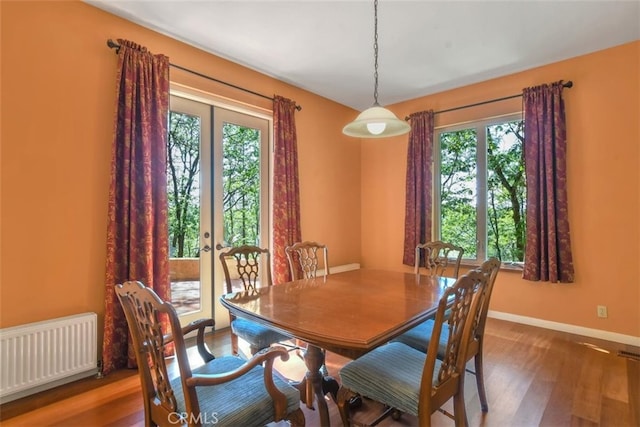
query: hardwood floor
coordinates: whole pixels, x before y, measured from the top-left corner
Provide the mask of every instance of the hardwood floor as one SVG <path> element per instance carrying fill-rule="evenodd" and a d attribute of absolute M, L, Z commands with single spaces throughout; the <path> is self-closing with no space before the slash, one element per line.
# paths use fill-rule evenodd
<path fill-rule="evenodd" d="M 608 426 L 617 427 L 640 426 L 640 361 L 616 355 L 619 350 L 639 354 L 639 348 L 489 318 L 486 329 L 484 362 L 489 411 L 484 415 L 480 410 L 474 377 L 468 373 L 465 382 L 465 397 L 470 426 Z M 132 370 L 121 370 L 102 379 L 89 378 L 0 406 L 0 423 L 3 427 L 26 426 L 143 426 L 143 411 L 137 372 Z M 306 369 L 303 363 L 294 353 L 288 361 L 278 363 L 277 367 L 282 374 L 293 380 L 301 378 Z M 219 331 L 207 338 L 214 354 L 230 354 L 229 332 Z M 364 422 L 374 418 L 380 406 L 366 401 L 364 408 L 355 414 L 357 421 Z M 329 352 L 327 359 L 328 372 L 337 378 L 339 369 L 348 360 Z M 416 419 L 405 414 L 397 422 L 387 417 L 378 426 L 417 426 Z M 453 421 L 438 412 L 432 416 L 433 426 L 453 426 Z M 308 426 L 319 426 L 319 420 L 316 411 L 304 409 Z M 332 426 L 341 425 L 335 404 L 329 402 Z M 196 351 L 190 353 L 195 364 L 200 361 Z M 449 401 L 444 408 L 452 412 L 452 405 Z"/>

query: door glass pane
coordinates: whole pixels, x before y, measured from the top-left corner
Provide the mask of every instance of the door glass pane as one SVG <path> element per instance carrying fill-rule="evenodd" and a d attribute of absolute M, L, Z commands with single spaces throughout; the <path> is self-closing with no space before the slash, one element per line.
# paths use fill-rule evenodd
<path fill-rule="evenodd" d="M 226 122 L 223 125 L 223 200 L 224 242 L 229 246 L 252 245 L 261 246 L 260 235 L 260 216 L 261 168 L 260 149 L 261 137 L 260 130 Z"/>
<path fill-rule="evenodd" d="M 488 248 L 487 255 L 498 257 L 501 261 L 523 262 L 525 239 L 525 216 L 526 192 L 523 156 L 524 124 L 523 120 L 518 120 L 487 127 L 487 186 L 488 190 L 487 199 L 487 226 Z"/>
<path fill-rule="evenodd" d="M 200 117 L 171 110 L 169 117 L 167 180 L 169 215 L 169 230 L 170 270 L 172 302 L 178 314 L 201 310 L 200 253 L 200 184 L 199 180 L 200 168 L 200 148 L 201 122 Z"/>
<path fill-rule="evenodd" d="M 216 248 L 224 248 L 253 245 L 263 248 L 269 248 L 269 204 L 269 132 L 270 124 L 268 120 L 241 112 L 215 107 L 213 117 L 214 140 L 213 165 L 213 205 L 214 243 Z M 222 268 L 214 268 L 214 292 L 213 297 L 216 328 L 221 328 L 229 325 L 229 311 L 219 303 L 219 297 L 227 292 L 225 279 Z M 262 257 L 259 269 L 260 281 L 263 284 L 267 270 L 265 262 L 267 257 Z M 215 251 L 215 257 L 219 258 L 225 249 Z M 231 280 L 234 280 L 236 272 L 231 272 Z M 220 267 L 220 262 L 216 260 L 216 266 Z"/>
<path fill-rule="evenodd" d="M 440 134 L 441 163 L 440 170 L 441 217 L 440 222 L 441 226 L 440 235 L 443 241 L 451 242 L 464 247 L 464 258 L 476 258 L 477 228 L 477 186 L 476 182 L 477 168 L 476 154 L 477 142 L 475 129 L 465 129 Z"/>

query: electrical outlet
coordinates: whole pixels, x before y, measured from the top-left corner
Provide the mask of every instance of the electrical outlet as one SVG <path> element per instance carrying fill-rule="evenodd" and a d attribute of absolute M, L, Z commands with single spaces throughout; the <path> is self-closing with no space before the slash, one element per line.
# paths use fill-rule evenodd
<path fill-rule="evenodd" d="M 607 307 L 605 306 L 600 305 L 598 306 L 597 307 L 597 316 L 601 318 L 607 318 Z"/>

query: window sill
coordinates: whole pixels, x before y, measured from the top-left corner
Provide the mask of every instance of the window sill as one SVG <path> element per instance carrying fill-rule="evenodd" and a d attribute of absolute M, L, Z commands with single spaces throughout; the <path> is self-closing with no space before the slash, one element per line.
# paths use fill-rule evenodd
<path fill-rule="evenodd" d="M 522 272 L 524 267 L 522 263 L 507 262 L 501 264 L 500 270 L 519 272 Z M 472 269 L 480 267 L 481 264 L 470 261 L 465 262 L 464 259 L 461 264 L 461 267 Z"/>

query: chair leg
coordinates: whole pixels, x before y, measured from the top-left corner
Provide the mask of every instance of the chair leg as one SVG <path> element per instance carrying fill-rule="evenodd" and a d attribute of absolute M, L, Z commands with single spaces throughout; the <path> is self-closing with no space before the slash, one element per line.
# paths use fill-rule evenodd
<path fill-rule="evenodd" d="M 304 413 L 300 408 L 295 411 L 287 415 L 286 420 L 290 422 L 291 427 L 304 427 L 305 425 L 306 420 L 305 419 Z"/>
<path fill-rule="evenodd" d="M 236 357 L 239 353 L 238 336 L 232 332 L 231 335 L 231 340 L 232 354 Z"/>
<path fill-rule="evenodd" d="M 479 398 L 481 406 L 482 412 L 488 412 L 488 406 L 485 388 L 484 383 L 483 366 L 482 355 L 482 348 L 480 348 L 478 352 L 474 357 L 475 369 L 475 374 Z"/>
<path fill-rule="evenodd" d="M 348 388 L 341 386 L 338 391 L 337 396 L 337 404 L 338 408 L 341 418 L 343 426 L 347 427 L 351 426 L 350 419 L 350 400 L 356 396 L 356 394 Z"/>
<path fill-rule="evenodd" d="M 322 349 L 323 354 L 325 358 L 325 364 L 324 362 L 320 369 L 322 374 L 324 377 L 329 376 L 329 373 L 326 364 L 326 350 L 324 349 Z"/>
<path fill-rule="evenodd" d="M 464 384 L 461 382 L 460 388 L 454 396 L 454 419 L 456 427 L 468 427 L 468 420 L 466 414 L 466 410 L 465 406 L 463 388 Z"/>

